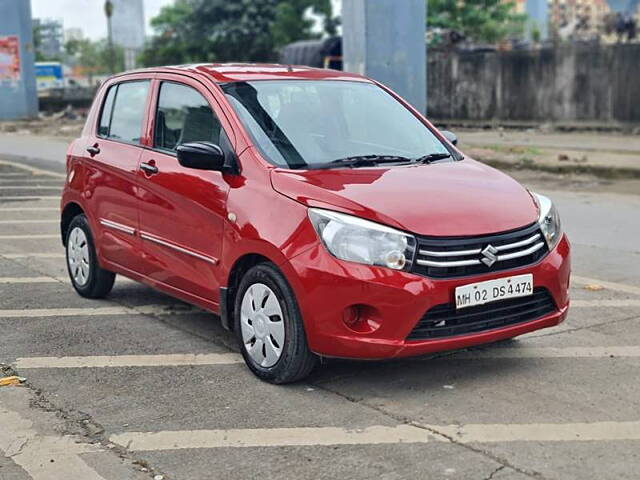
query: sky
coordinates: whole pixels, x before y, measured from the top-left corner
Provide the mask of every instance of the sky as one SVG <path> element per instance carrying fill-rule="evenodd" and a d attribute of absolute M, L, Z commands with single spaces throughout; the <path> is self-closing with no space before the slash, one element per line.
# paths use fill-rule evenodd
<path fill-rule="evenodd" d="M 62 19 L 65 28 L 82 28 L 85 36 L 94 40 L 106 37 L 106 20 L 103 9 L 104 0 L 31 0 L 32 14 L 33 18 L 45 18 Z M 172 3 L 172 0 L 144 0 L 145 18 L 147 25 L 147 34 L 151 33 L 149 25 L 150 19 L 156 16 L 162 6 Z"/>
<path fill-rule="evenodd" d="M 81 28 L 85 36 L 94 40 L 106 38 L 106 20 L 103 10 L 104 0 L 31 0 L 33 18 L 45 18 L 62 19 L 65 28 Z M 171 4 L 174 0 L 144 0 L 145 16 L 147 27 L 147 35 L 152 33 L 149 25 L 150 19 L 157 15 L 161 8 L 166 5 Z M 341 0 L 332 0 L 334 7 L 334 13 L 339 13 Z"/>

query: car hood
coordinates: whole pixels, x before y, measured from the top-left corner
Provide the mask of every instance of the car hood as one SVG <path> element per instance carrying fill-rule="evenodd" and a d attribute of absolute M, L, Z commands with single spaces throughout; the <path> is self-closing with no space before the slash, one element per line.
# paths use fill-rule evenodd
<path fill-rule="evenodd" d="M 273 189 L 307 206 L 338 210 L 421 235 L 436 236 L 460 236 L 479 235 L 507 231 L 533 223 L 538 218 L 537 207 L 528 191 L 510 177 L 492 168 L 471 159 L 465 159 L 461 161 L 382 168 L 327 169 L 298 171 L 274 169 L 271 174 Z"/>

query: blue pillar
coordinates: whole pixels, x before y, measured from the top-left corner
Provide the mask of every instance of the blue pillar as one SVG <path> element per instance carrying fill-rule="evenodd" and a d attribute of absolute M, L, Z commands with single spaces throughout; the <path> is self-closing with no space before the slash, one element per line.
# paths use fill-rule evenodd
<path fill-rule="evenodd" d="M 426 113 L 426 43 L 425 39 L 426 17 L 426 0 L 343 0 L 342 12 L 343 28 L 343 50 L 344 70 L 366 75 L 388 86 L 404 98 L 422 113 Z"/>
<path fill-rule="evenodd" d="M 33 117 L 38 114 L 38 105 L 35 76 L 34 53 L 30 0 L 0 0 L 0 119 L 13 119 Z"/>

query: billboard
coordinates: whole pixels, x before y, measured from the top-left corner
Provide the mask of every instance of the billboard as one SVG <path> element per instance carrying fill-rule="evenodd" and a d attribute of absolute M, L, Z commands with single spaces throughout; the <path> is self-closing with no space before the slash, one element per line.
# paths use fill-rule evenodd
<path fill-rule="evenodd" d="M 36 62 L 35 67 L 37 89 L 41 90 L 53 88 L 60 88 L 64 87 L 64 81 L 63 68 L 61 62 Z"/>
<path fill-rule="evenodd" d="M 14 35 L 8 36 L 0 36 L 0 81 L 5 81 L 16 82 L 20 81 L 21 76 L 20 53 L 20 44 L 18 36 Z"/>

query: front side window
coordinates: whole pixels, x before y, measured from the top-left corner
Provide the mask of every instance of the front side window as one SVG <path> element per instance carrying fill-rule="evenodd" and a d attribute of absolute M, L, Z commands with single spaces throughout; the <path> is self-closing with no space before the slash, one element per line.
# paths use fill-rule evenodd
<path fill-rule="evenodd" d="M 149 80 L 120 83 L 111 87 L 105 100 L 99 124 L 98 134 L 103 137 L 124 142 L 140 144 L 142 128 L 145 115 L 145 109 L 149 86 Z"/>
<path fill-rule="evenodd" d="M 185 143 L 202 141 L 220 144 L 221 124 L 205 98 L 196 90 L 188 86 L 170 82 L 163 82 L 160 89 L 155 125 L 154 147 L 164 150 L 175 151 L 178 146 Z"/>
<path fill-rule="evenodd" d="M 371 156 L 383 156 L 404 158 L 410 161 L 432 154 L 447 156 L 449 150 L 423 123 L 398 101 L 378 86 L 368 83 L 347 81 L 264 80 L 260 81 L 228 83 L 222 88 L 258 147 L 269 160 L 279 166 L 293 168 L 320 167 L 329 165 L 337 160 Z"/>

